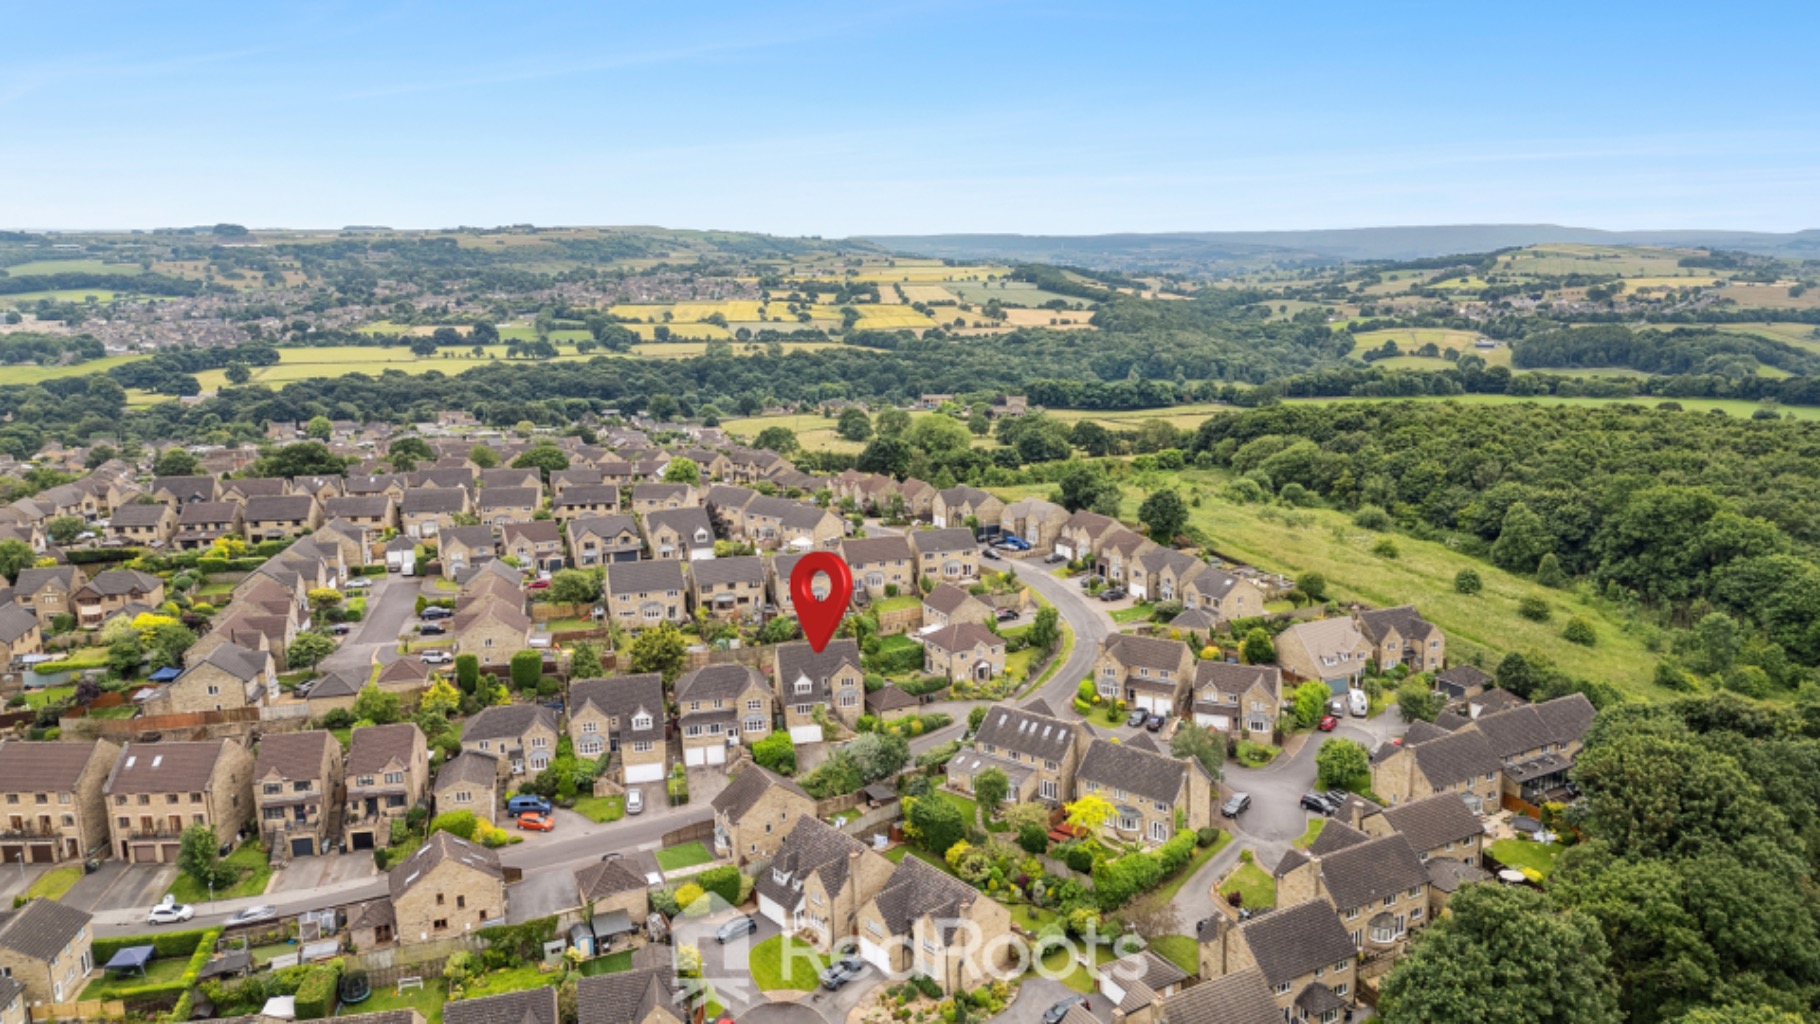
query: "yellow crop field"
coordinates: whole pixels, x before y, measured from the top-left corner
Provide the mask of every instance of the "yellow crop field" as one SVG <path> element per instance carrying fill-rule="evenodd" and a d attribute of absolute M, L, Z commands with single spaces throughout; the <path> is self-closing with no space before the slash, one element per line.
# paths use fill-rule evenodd
<path fill-rule="evenodd" d="M 1686 276 L 1648 276 L 1625 279 L 1626 290 L 1633 292 L 1647 289 L 1660 288 L 1709 287 L 1723 279 L 1710 275 L 1696 275 L 1690 274 Z"/>
<path fill-rule="evenodd" d="M 706 353 L 708 342 L 704 341 L 648 342 L 633 346 L 631 354 L 644 358 L 663 358 L 678 359 L 700 356 Z M 839 342 L 809 342 L 785 341 L 780 343 L 786 353 L 801 351 L 813 351 L 841 347 Z M 764 345 L 756 342 L 747 343 L 733 342 L 733 351 L 735 355 L 755 354 L 763 351 Z"/>
<path fill-rule="evenodd" d="M 928 317 L 907 306 L 884 307 L 879 305 L 867 304 L 855 307 L 862 314 L 857 326 L 862 329 L 924 329 L 934 327 L 936 323 Z"/>
<path fill-rule="evenodd" d="M 113 302 L 117 294 L 112 290 L 101 288 L 84 288 L 4 294 L 0 294 L 0 306 L 15 306 L 23 308 L 44 299 L 49 299 L 55 302 L 84 302 L 92 296 L 99 304 Z"/>
<path fill-rule="evenodd" d="M 1011 271 L 1009 267 L 989 265 L 968 266 L 916 265 L 905 266 L 900 260 L 899 265 L 860 268 L 852 275 L 852 279 L 865 282 L 912 284 L 950 281 L 983 280 L 989 277 L 1002 277 Z"/>
<path fill-rule="evenodd" d="M 1090 320 L 1093 315 L 1091 311 L 1008 308 L 1003 310 L 1006 322 L 1015 327 L 1052 327 L 1058 329 L 1076 329 L 1091 328 Z"/>
<path fill-rule="evenodd" d="M 903 290 L 907 299 L 912 302 L 933 303 L 958 302 L 958 298 L 941 285 L 925 284 L 923 285 L 904 285 Z"/>

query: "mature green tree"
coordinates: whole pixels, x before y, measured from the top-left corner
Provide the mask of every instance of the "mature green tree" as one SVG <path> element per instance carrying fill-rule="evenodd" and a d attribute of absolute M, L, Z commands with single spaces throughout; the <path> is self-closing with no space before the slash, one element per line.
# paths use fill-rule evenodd
<path fill-rule="evenodd" d="M 153 463 L 152 469 L 154 476 L 161 477 L 193 476 L 198 474 L 201 465 L 197 457 L 181 447 L 171 447 L 160 453 Z"/>
<path fill-rule="evenodd" d="M 34 565 L 37 558 L 36 552 L 26 542 L 15 539 L 0 540 L 0 576 L 4 576 L 9 585 L 16 581 L 21 571 Z"/>
<path fill-rule="evenodd" d="M 539 470 L 543 480 L 547 484 L 552 473 L 568 469 L 570 464 L 568 457 L 562 450 L 549 443 L 540 443 L 523 452 L 511 464 L 511 468 L 535 468 Z"/>
<path fill-rule="evenodd" d="M 911 802 L 907 816 L 907 822 L 920 845 L 931 853 L 942 855 L 957 842 L 965 838 L 968 826 L 957 805 L 940 794 L 933 792 Z"/>
<path fill-rule="evenodd" d="M 656 672 L 661 674 L 666 684 L 674 680 L 681 672 L 686 652 L 686 643 L 680 631 L 672 624 L 665 622 L 656 627 L 642 631 L 631 644 L 629 651 L 632 671 L 636 673 Z"/>
<path fill-rule="evenodd" d="M 1396 695 L 1400 715 L 1407 724 L 1418 720 L 1432 723 L 1445 706 L 1445 700 L 1421 675 L 1409 679 L 1397 688 Z"/>
<path fill-rule="evenodd" d="M 337 649 L 336 641 L 329 635 L 314 631 L 304 631 L 298 633 L 286 648 L 286 659 L 288 664 L 299 669 L 313 668 Z"/>
<path fill-rule="evenodd" d="M 1379 1010 L 1387 1024 L 1436 1024 L 1473 1021 L 1477 1024 L 1617 1024 L 1624 1019 L 1615 999 L 1615 986 L 1607 964 L 1608 948 L 1595 922 L 1583 915 L 1553 907 L 1542 893 L 1519 887 L 1479 885 L 1465 887 L 1449 902 L 1450 913 L 1433 922 L 1385 979 Z"/>
<path fill-rule="evenodd" d="M 220 841 L 213 826 L 196 824 L 188 827 L 181 834 L 177 864 L 180 872 L 193 881 L 198 887 L 224 890 L 232 886 L 237 879 L 237 871 L 221 862 L 219 852 Z"/>
<path fill-rule="evenodd" d="M 51 540 L 59 546 L 66 547 L 74 543 L 87 527 L 85 521 L 76 516 L 61 516 L 51 519 L 45 526 L 46 532 Z"/>
<path fill-rule="evenodd" d="M 347 462 L 335 455 L 321 441 L 305 441 L 276 448 L 254 462 L 251 467 L 251 474 L 260 477 L 336 476 L 345 473 Z"/>
<path fill-rule="evenodd" d="M 1475 595 L 1481 592 L 1483 588 L 1482 578 L 1478 572 L 1471 568 L 1462 568 L 1456 574 L 1454 580 L 1454 588 L 1457 593 L 1468 596 Z"/>
<path fill-rule="evenodd" d="M 1178 492 L 1170 488 L 1151 493 L 1140 506 L 1137 519 L 1146 527 L 1150 539 L 1165 546 L 1172 546 L 1176 538 L 1187 524 L 1189 512 L 1188 508 Z"/>
<path fill-rule="evenodd" d="M 666 482 L 687 484 L 691 486 L 699 486 L 701 482 L 701 473 L 699 465 L 693 460 L 683 457 L 676 457 L 666 466 L 663 477 Z"/>
<path fill-rule="evenodd" d="M 974 794 L 981 819 L 982 826 L 994 819 L 1009 790 L 1009 780 L 1007 775 L 998 767 L 991 767 L 973 777 Z"/>
<path fill-rule="evenodd" d="M 1541 517 L 1521 501 L 1512 504 L 1506 509 L 1499 535 L 1491 550 L 1492 561 L 1502 568 L 1514 572 L 1527 572 L 1537 565 L 1540 558 L 1550 551 L 1554 541 Z"/>
<path fill-rule="evenodd" d="M 1087 455 L 1098 458 L 1111 454 L 1117 449 L 1117 440 L 1111 432 L 1101 424 L 1089 419 L 1082 419 L 1076 422 L 1069 435 L 1070 444 L 1082 449 Z"/>
<path fill-rule="evenodd" d="M 1086 462 L 1072 462 L 1064 469 L 1058 482 L 1059 490 L 1058 503 L 1071 512 L 1087 509 L 1098 512 L 1109 502 L 1115 514 L 1120 496 L 1120 489 L 1099 464 Z"/>
<path fill-rule="evenodd" d="M 972 435 L 962 423 L 944 415 L 929 415 L 917 420 L 905 434 L 905 439 L 914 447 L 933 454 L 964 451 L 971 446 Z"/>
<path fill-rule="evenodd" d="M 1369 788 L 1371 776 L 1369 753 L 1363 745 L 1355 741 L 1337 737 L 1328 739 L 1316 753 L 1317 783 L 1322 789 L 1335 788 L 1354 790 Z"/>
<path fill-rule="evenodd" d="M 1060 641 L 1059 613 L 1053 605 L 1044 605 L 1037 612 L 1031 625 L 1026 634 L 1026 638 L 1032 648 L 1045 653 L 1052 652 Z"/>
<path fill-rule="evenodd" d="M 1327 704 L 1333 695 L 1332 690 L 1324 683 L 1317 680 L 1303 683 L 1293 691 L 1291 702 L 1298 724 L 1305 728 L 1314 726 L 1326 712 Z"/>
<path fill-rule="evenodd" d="M 476 443 L 469 451 L 468 458 L 477 468 L 484 469 L 496 468 L 499 464 L 499 455 L 489 446 L 483 443 Z"/>
<path fill-rule="evenodd" d="M 882 433 L 868 443 L 858 457 L 855 464 L 857 469 L 863 472 L 878 473 L 902 479 L 908 475 L 913 453 L 909 445 L 896 435 L 887 435 Z"/>
<path fill-rule="evenodd" d="M 1699 673 L 1715 675 L 1728 671 L 1735 661 L 1743 642 L 1743 633 L 1736 621 L 1724 613 L 1712 612 L 1703 617 L 1694 627 L 1688 653 L 1690 665 Z"/>
<path fill-rule="evenodd" d="M 900 437 L 908 431 L 912 424 L 912 418 L 906 410 L 892 408 L 884 410 L 877 414 L 874 424 L 876 435 L 880 437 Z"/>
<path fill-rule="evenodd" d="M 475 694 L 479 679 L 479 662 L 477 656 L 470 653 L 458 654 L 455 660 L 456 679 L 458 687 L 464 694 Z"/>
<path fill-rule="evenodd" d="M 225 378 L 229 384 L 238 386 L 247 384 L 251 379 L 251 369 L 243 362 L 230 362 L 225 369 Z"/>
<path fill-rule="evenodd" d="M 380 689 L 376 683 L 369 682 L 357 696 L 352 709 L 352 713 L 356 721 L 366 721 L 378 726 L 398 722 L 401 715 L 401 700 L 398 694 Z"/>
<path fill-rule="evenodd" d="M 595 571 L 580 569 L 562 569 L 553 574 L 548 592 L 551 601 L 560 604 L 594 604 L 602 599 L 602 577 Z"/>
<path fill-rule="evenodd" d="M 1807 1024 L 1808 1019 L 1797 1013 L 1760 1004 L 1749 1005 L 1734 1004 L 1721 1007 L 1705 1007 L 1693 1010 L 1675 1019 L 1674 1024 Z"/>
<path fill-rule="evenodd" d="M 1567 577 L 1556 554 L 1551 551 L 1541 557 L 1537 567 L 1537 581 L 1540 585 L 1554 589 L 1559 589 L 1565 586 L 1567 582 Z"/>
<path fill-rule="evenodd" d="M 1215 779 L 1221 778 L 1225 751 L 1225 739 L 1209 729 L 1185 720 L 1179 725 L 1170 742 L 1170 752 L 1178 758 L 1198 760 Z"/>
<path fill-rule="evenodd" d="M 849 406 L 843 409 L 837 421 L 837 433 L 841 438 L 857 443 L 863 443 L 872 436 L 872 423 L 865 410 L 854 406 Z"/>
<path fill-rule="evenodd" d="M 326 442 L 332 437 L 333 423 L 325 416 L 318 415 L 310 418 L 306 424 L 304 434 L 309 439 Z"/>
<path fill-rule="evenodd" d="M 571 650 L 570 671 L 571 679 L 586 679 L 599 678 L 605 675 L 598 647 L 594 642 L 581 641 L 574 644 Z"/>
<path fill-rule="evenodd" d="M 1247 665 L 1268 664 L 1275 661 L 1276 653 L 1274 645 L 1269 634 L 1260 627 L 1254 627 L 1249 631 L 1240 644 L 1240 656 Z"/>
<path fill-rule="evenodd" d="M 765 768 L 784 775 L 792 775 L 796 773 L 797 761 L 795 746 L 787 730 L 778 729 L 773 731 L 752 745 L 752 752 L 755 762 Z"/>
<path fill-rule="evenodd" d="M 1311 571 L 1299 574 L 1295 580 L 1296 588 L 1308 596 L 1312 601 L 1321 602 L 1327 600 L 1327 580 L 1323 573 Z"/>
<path fill-rule="evenodd" d="M 167 622 L 154 627 L 145 641 L 149 667 L 154 670 L 166 667 L 181 667 L 183 655 L 197 640 L 196 634 L 179 622 Z"/>
<path fill-rule="evenodd" d="M 509 662 L 509 675 L 513 688 L 522 693 L 534 692 L 541 681 L 543 657 L 539 651 L 526 649 L 514 653 Z"/>
<path fill-rule="evenodd" d="M 785 456 L 793 455 L 801 447 L 794 431 L 782 425 L 774 425 L 761 430 L 753 442 L 756 448 L 772 451 Z"/>
<path fill-rule="evenodd" d="M 415 436 L 407 436 L 394 441 L 388 448 L 387 453 L 394 469 L 399 472 L 409 472 L 415 469 L 418 465 L 435 461 L 435 453 L 423 438 Z"/>

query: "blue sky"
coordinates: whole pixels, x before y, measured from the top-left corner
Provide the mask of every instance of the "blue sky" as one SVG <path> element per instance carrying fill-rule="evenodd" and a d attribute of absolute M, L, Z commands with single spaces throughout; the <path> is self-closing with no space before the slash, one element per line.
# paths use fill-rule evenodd
<path fill-rule="evenodd" d="M 1548 222 L 1607 228 L 1732 228 L 1782 231 L 1820 227 L 1820 81 L 1813 58 L 1820 6 L 1807 1 L 1745 4 L 1081 3 L 1072 2 L 664 3 L 34 4 L 0 0 L 0 226 L 145 227 L 236 221 L 252 226 L 642 224 L 806 234 L 1252 230 L 1443 223 Z"/>

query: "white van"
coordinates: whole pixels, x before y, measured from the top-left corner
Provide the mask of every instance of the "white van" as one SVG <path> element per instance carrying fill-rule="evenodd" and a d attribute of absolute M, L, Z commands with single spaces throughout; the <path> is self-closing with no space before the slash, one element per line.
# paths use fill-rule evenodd
<path fill-rule="evenodd" d="M 1361 689 L 1350 689 L 1348 693 L 1348 704 L 1351 715 L 1355 717 L 1366 717 L 1369 711 L 1369 699 L 1367 693 Z"/>

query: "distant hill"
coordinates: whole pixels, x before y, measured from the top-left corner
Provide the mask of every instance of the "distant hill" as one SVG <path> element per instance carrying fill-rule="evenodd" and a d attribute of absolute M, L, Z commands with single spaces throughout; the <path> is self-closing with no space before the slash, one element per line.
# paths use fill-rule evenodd
<path fill-rule="evenodd" d="M 1293 231 L 1140 233 L 1076 236 L 989 234 L 866 236 L 862 239 L 901 253 L 953 259 L 989 259 L 1067 264 L 1103 269 L 1151 269 L 1184 271 L 1241 268 L 1248 265 L 1415 259 L 1549 243 L 1715 248 L 1797 258 L 1820 258 L 1820 229 L 1785 234 L 1715 230 L 1610 231 L 1552 225 L 1454 225 Z"/>

